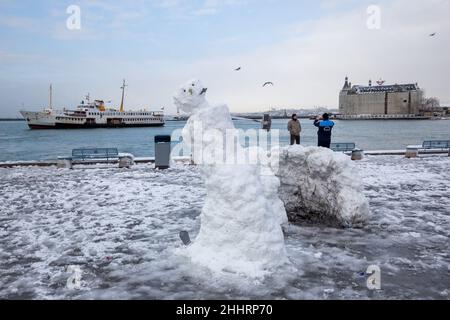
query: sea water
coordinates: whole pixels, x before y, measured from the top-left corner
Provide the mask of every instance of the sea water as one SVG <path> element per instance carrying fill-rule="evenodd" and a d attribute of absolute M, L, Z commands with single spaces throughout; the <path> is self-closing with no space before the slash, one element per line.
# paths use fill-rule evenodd
<path fill-rule="evenodd" d="M 70 155 L 72 149 L 82 147 L 113 147 L 118 148 L 120 152 L 132 153 L 137 157 L 154 157 L 154 136 L 159 135 L 170 135 L 176 130 L 184 127 L 185 121 L 168 121 L 164 127 L 137 128 L 122 128 L 118 129 L 110 128 L 86 129 L 30 130 L 25 121 L 14 121 L 12 122 L 0 122 L 0 161 L 39 160 L 46 160 L 55 159 L 59 156 L 65 156 Z M 360 148 L 364 150 L 382 150 L 405 149 L 408 144 L 421 144 L 425 140 L 450 140 L 450 121 L 446 120 L 383 120 L 367 121 L 335 121 L 336 125 L 333 131 L 333 142 L 354 142 Z M 302 119 L 301 145 L 309 146 L 317 144 L 317 128 L 313 126 L 313 120 Z M 272 121 L 272 129 L 279 129 L 280 134 L 279 143 L 286 146 L 289 142 L 289 133 L 287 129 L 287 119 Z M 235 126 L 243 130 L 260 128 L 260 123 L 249 120 L 236 120 Z"/>

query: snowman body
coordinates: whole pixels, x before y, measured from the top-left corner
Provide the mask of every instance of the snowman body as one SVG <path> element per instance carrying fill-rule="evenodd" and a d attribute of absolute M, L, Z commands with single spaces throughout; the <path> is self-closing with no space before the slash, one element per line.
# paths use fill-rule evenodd
<path fill-rule="evenodd" d="M 256 164 L 240 163 L 229 164 L 226 159 L 234 158 L 236 152 L 261 152 L 258 148 L 246 149 L 238 144 L 235 148 L 226 148 L 228 132 L 235 129 L 227 105 L 211 106 L 205 99 L 206 90 L 198 80 L 192 80 L 180 88 L 174 98 L 176 106 L 192 114 L 182 132 L 183 140 L 193 152 L 192 159 L 200 168 L 207 192 L 201 215 L 201 227 L 198 235 L 191 245 L 185 249 L 185 253 L 190 257 L 193 262 L 207 267 L 214 271 L 238 273 L 253 277 L 263 276 L 281 266 L 289 264 L 285 247 L 281 224 L 287 223 L 287 215 L 283 204 L 278 196 L 279 180 L 273 175 L 261 175 L 261 166 Z"/>

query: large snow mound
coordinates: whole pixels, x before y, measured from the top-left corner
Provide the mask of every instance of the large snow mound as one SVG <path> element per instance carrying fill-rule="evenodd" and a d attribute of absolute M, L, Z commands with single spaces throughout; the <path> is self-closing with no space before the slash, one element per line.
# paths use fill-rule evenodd
<path fill-rule="evenodd" d="M 336 153 L 326 148 L 314 147 L 290 146 L 279 150 L 279 167 L 277 175 L 282 183 L 279 189 L 279 195 L 283 202 L 291 222 L 299 222 L 307 220 L 313 222 L 318 222 L 336 226 L 349 227 L 361 226 L 369 215 L 369 204 L 363 193 L 362 181 L 353 163 L 348 156 L 341 153 Z"/>

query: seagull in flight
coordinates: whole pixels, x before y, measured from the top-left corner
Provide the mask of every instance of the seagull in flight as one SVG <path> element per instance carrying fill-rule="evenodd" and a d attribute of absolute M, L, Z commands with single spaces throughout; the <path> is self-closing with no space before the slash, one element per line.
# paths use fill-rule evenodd
<path fill-rule="evenodd" d="M 240 71 L 241 69 L 241 67 L 239 67 L 234 70 L 236 71 Z"/>
<path fill-rule="evenodd" d="M 274 86 L 273 82 L 265 82 L 263 85 L 263 87 L 268 86 L 266 85 L 270 85 Z"/>
<path fill-rule="evenodd" d="M 430 33 L 430 37 L 434 37 L 436 34 L 436 32 L 431 34 Z"/>

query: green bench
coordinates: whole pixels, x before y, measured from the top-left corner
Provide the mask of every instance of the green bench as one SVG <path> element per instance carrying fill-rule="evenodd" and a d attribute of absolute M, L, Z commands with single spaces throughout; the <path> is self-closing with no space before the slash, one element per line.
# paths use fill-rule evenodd
<path fill-rule="evenodd" d="M 58 157 L 58 167 L 65 168 L 72 168 L 72 164 L 79 164 L 106 163 L 112 163 L 119 162 L 119 167 L 130 167 L 133 163 L 133 156 L 129 154 L 119 154 L 118 149 L 116 148 L 80 148 L 72 150 L 72 155 L 69 157 Z"/>
<path fill-rule="evenodd" d="M 72 149 L 72 155 L 70 158 L 73 162 L 78 161 L 82 162 L 96 160 L 102 160 L 108 162 L 113 160 L 115 161 L 119 159 L 119 153 L 117 148 L 83 148 L 79 149 Z"/>
<path fill-rule="evenodd" d="M 330 147 L 331 149 L 332 150 L 336 152 L 347 152 L 352 151 L 356 148 L 356 144 L 354 143 L 332 143 Z"/>
<path fill-rule="evenodd" d="M 405 154 L 406 158 L 414 158 L 418 157 L 419 153 L 419 150 L 448 150 L 448 154 L 450 157 L 450 140 L 427 140 L 429 141 L 424 141 L 422 145 L 411 145 L 407 146 L 406 152 Z"/>
<path fill-rule="evenodd" d="M 450 140 L 431 140 L 429 141 L 424 141 L 422 147 L 424 149 L 441 149 L 445 150 L 446 149 L 450 149 Z"/>

